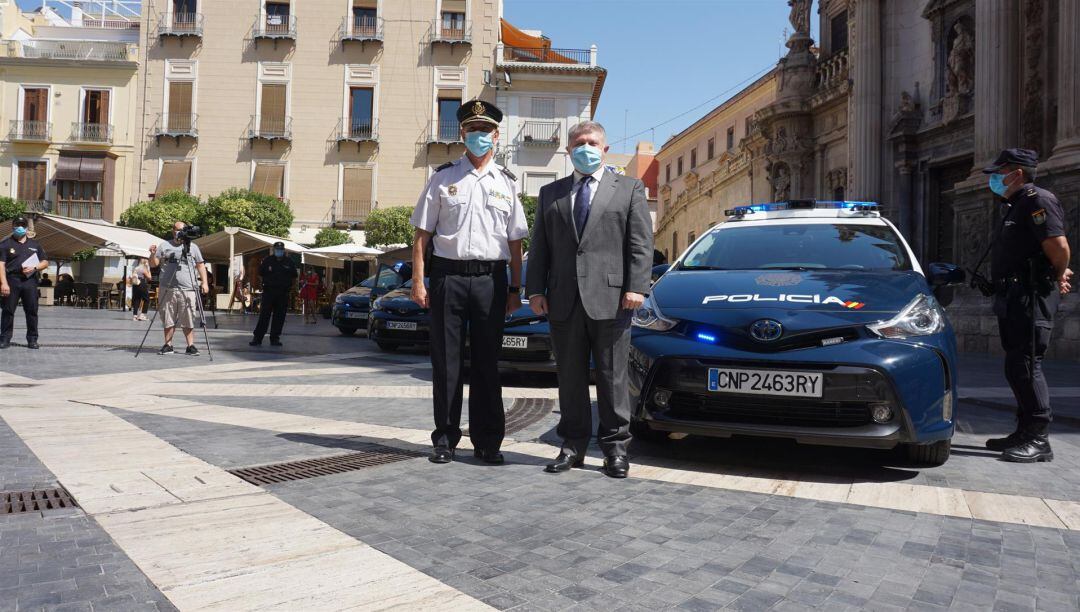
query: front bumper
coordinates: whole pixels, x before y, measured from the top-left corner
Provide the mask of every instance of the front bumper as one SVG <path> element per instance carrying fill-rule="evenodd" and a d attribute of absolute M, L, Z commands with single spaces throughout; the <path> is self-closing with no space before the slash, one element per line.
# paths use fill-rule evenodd
<path fill-rule="evenodd" d="M 331 319 L 332 323 L 335 327 L 358 330 L 367 328 L 370 312 L 367 307 L 353 306 L 348 306 L 341 304 L 335 304 L 331 312 Z"/>
<path fill-rule="evenodd" d="M 504 337 L 508 336 L 527 337 L 527 348 L 515 348 L 503 347 L 500 351 L 498 364 L 501 369 L 528 372 L 556 372 L 556 364 L 550 334 L 515 334 L 512 328 L 505 330 Z"/>
<path fill-rule="evenodd" d="M 400 344 L 426 346 L 430 344 L 430 318 L 426 316 L 401 316 L 380 311 L 375 311 L 371 313 L 368 329 L 369 338 L 378 341 Z M 409 322 L 416 323 L 416 330 L 391 329 L 387 327 L 387 322 Z"/>

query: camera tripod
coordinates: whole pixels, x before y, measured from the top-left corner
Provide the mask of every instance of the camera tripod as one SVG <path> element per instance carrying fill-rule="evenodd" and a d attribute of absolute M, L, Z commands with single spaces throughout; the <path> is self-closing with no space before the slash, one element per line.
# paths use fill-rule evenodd
<path fill-rule="evenodd" d="M 212 351 L 208 336 L 205 312 L 202 301 L 202 295 L 196 287 L 196 299 L 195 299 L 199 322 L 199 326 L 202 330 L 207 350 L 209 361 L 213 361 Z M 159 302 L 158 307 L 153 314 L 143 338 L 135 354 L 135 358 L 138 358 L 153 327 L 161 307 L 160 300 L 161 296 L 159 292 Z M 185 237 L 181 260 L 187 261 L 191 258 L 190 251 L 190 239 Z M 177 285 L 177 269 L 173 272 L 170 283 L 165 292 L 175 289 L 181 290 Z M 195 275 L 195 269 L 193 265 L 188 265 L 188 271 L 192 286 L 197 287 Z M 175 254 L 172 259 L 165 264 L 179 267 L 180 260 L 175 259 Z M 215 329 L 219 328 L 216 316 L 216 311 L 212 311 Z M 185 306 L 190 312 L 191 306 L 185 298 Z"/>

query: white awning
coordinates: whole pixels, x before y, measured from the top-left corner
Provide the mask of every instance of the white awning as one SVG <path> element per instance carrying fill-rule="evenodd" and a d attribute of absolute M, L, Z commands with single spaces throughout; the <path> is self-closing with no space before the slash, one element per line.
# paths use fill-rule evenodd
<path fill-rule="evenodd" d="M 89 248 L 107 248 L 119 253 L 125 257 L 149 257 L 149 247 L 160 243 L 162 239 L 142 230 L 118 226 L 104 221 L 75 219 L 49 214 L 33 214 L 34 237 L 42 246 L 51 260 L 68 260 L 74 254 Z M 0 235 L 7 235 L 11 233 L 11 221 L 0 223 Z"/>
<path fill-rule="evenodd" d="M 374 259 L 383 253 L 380 250 L 353 243 L 348 243 L 339 245 L 312 249 L 307 250 L 309 255 L 316 255 L 332 259 L 348 260 L 361 259 Z"/>
<path fill-rule="evenodd" d="M 236 255 L 271 248 L 275 242 L 282 242 L 286 251 L 293 253 L 304 254 L 308 252 L 307 248 L 290 240 L 241 228 L 226 228 L 219 232 L 202 237 L 194 241 L 199 248 L 206 260 L 219 263 L 228 263 Z M 232 234 L 233 241 L 229 242 Z"/>

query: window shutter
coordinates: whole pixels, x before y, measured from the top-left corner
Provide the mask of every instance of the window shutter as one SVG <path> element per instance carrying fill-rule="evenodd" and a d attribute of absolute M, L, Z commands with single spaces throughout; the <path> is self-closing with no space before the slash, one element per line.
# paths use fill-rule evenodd
<path fill-rule="evenodd" d="M 370 202 L 372 198 L 373 172 L 373 168 L 359 167 L 347 167 L 344 169 L 343 190 L 343 199 L 346 201 Z"/>
<path fill-rule="evenodd" d="M 99 113 L 97 119 L 97 123 L 102 124 L 107 124 L 109 116 L 110 94 L 109 90 L 102 90 L 100 93 Z"/>
<path fill-rule="evenodd" d="M 25 201 L 37 201 L 44 200 L 46 195 L 47 162 L 28 162 L 24 161 L 18 163 L 18 199 Z"/>
<path fill-rule="evenodd" d="M 257 164 L 255 170 L 252 186 L 253 191 L 274 197 L 282 197 L 283 193 L 284 172 L 285 166 L 281 164 Z"/>
<path fill-rule="evenodd" d="M 462 90 L 458 89 L 440 89 L 437 93 L 437 98 L 441 100 L 443 99 L 454 100 L 462 100 Z"/>
<path fill-rule="evenodd" d="M 24 110 L 23 115 L 25 121 L 47 121 L 47 106 L 48 90 L 42 88 L 24 89 Z"/>
<path fill-rule="evenodd" d="M 169 86 L 169 129 L 175 131 L 187 130 L 191 128 L 192 96 L 193 86 L 192 82 L 171 82 Z"/>
<path fill-rule="evenodd" d="M 282 84 L 264 84 L 262 91 L 262 104 L 261 113 L 264 120 L 278 121 L 283 122 L 286 115 L 286 85 Z"/>
<path fill-rule="evenodd" d="M 155 194 L 161 195 L 170 191 L 179 190 L 189 193 L 191 162 L 184 161 L 165 161 L 162 166 L 161 173 Z"/>

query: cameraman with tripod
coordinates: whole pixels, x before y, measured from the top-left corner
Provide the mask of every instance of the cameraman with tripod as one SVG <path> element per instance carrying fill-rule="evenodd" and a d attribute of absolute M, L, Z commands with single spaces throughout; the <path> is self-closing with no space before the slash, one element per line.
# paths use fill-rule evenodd
<path fill-rule="evenodd" d="M 183 330 L 187 346 L 185 353 L 191 356 L 199 356 L 199 351 L 195 344 L 194 331 L 197 307 L 201 307 L 197 290 L 204 294 L 208 294 L 208 284 L 204 262 L 199 246 L 190 243 L 192 237 L 184 222 L 178 221 L 174 225 L 171 239 L 150 247 L 150 267 L 161 266 L 158 293 L 158 307 L 164 328 L 164 344 L 157 354 L 162 355 L 173 354 L 172 338 L 176 327 L 180 326 Z M 192 266 L 198 274 L 199 288 L 194 287 L 195 277 Z"/>

